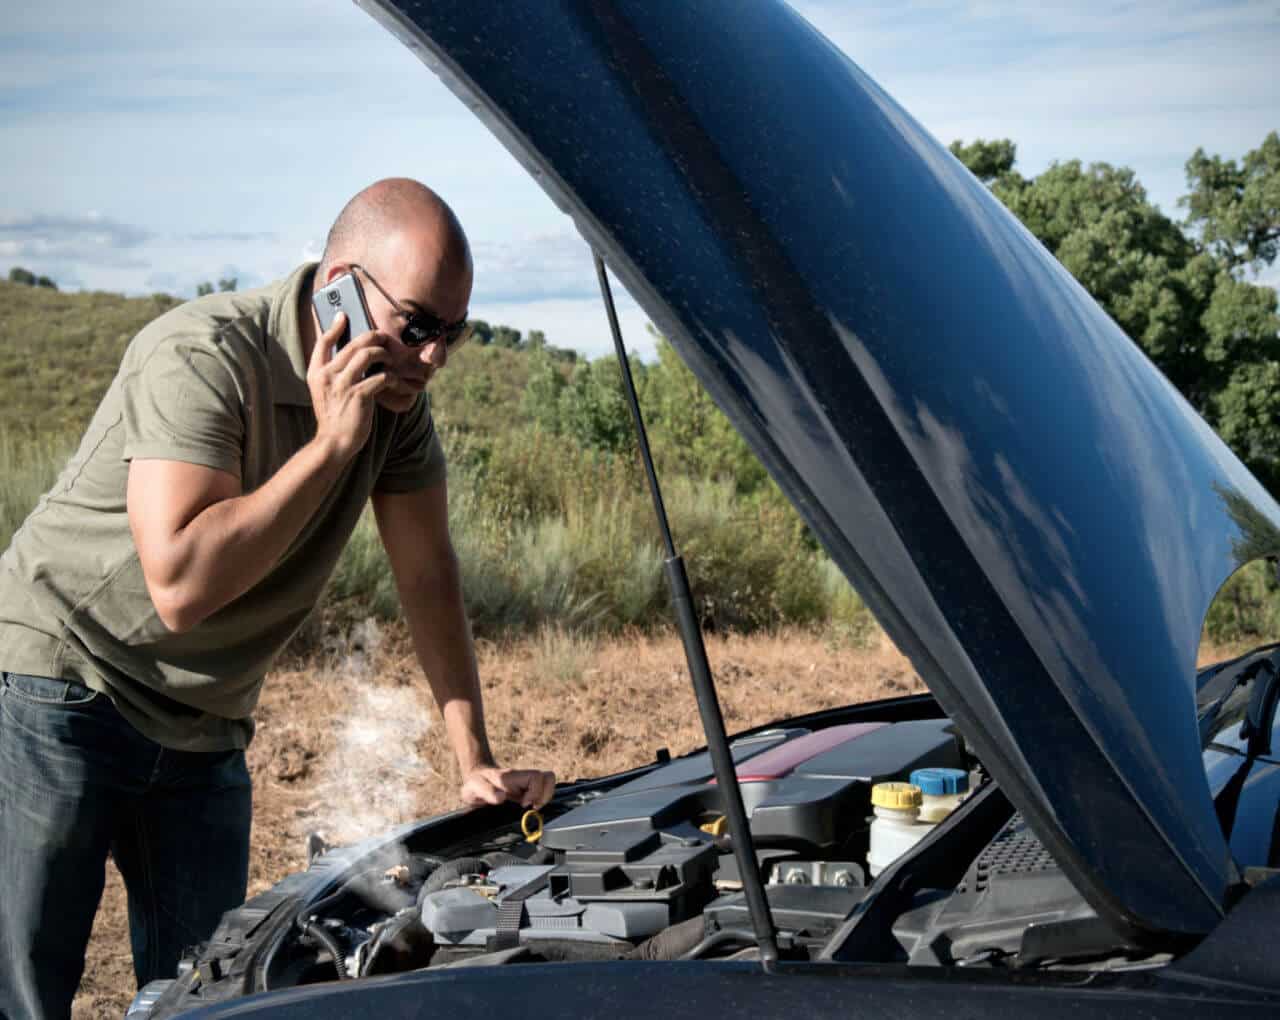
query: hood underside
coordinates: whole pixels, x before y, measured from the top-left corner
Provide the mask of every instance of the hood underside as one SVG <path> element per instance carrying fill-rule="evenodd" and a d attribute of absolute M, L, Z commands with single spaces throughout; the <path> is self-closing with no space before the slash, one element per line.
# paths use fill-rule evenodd
<path fill-rule="evenodd" d="M 527 5 L 487 0 L 367 0 L 371 10 L 475 110 L 575 221 L 738 428 L 1090 903 L 1117 928 L 1136 938 L 1205 932 L 1218 923 L 1234 870 L 1206 785 L 1195 717 L 1194 667 L 1202 620 L 1216 589 L 1241 562 L 1280 551 L 1280 508 L 1083 289 L 959 163 L 855 65 L 785 5 L 588 0 Z"/>

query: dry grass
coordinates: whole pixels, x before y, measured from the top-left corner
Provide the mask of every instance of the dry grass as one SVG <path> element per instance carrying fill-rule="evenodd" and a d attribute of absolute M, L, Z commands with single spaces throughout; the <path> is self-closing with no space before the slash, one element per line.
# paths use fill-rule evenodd
<path fill-rule="evenodd" d="M 455 808 L 459 776 L 403 633 L 392 630 L 379 641 L 371 633 L 310 663 L 275 672 L 266 687 L 258 715 L 260 729 L 248 755 L 256 792 L 249 894 L 261 892 L 305 864 L 305 835 L 319 829 L 335 842 L 348 841 L 389 825 Z M 507 646 L 481 643 L 479 652 L 491 737 L 504 762 L 553 768 L 561 779 L 602 775 L 650 762 L 660 746 L 677 756 L 705 743 L 678 638 L 631 638 L 595 643 L 550 630 Z M 883 638 L 865 650 L 794 632 L 776 636 L 708 638 L 708 654 L 718 683 L 728 728 L 733 732 L 795 714 L 924 689 L 906 659 Z M 134 991 L 123 886 L 111 867 L 107 887 L 91 941 L 85 977 L 74 1013 L 77 1020 L 122 1016 Z M 1222 660 L 1238 650 L 1207 645 L 1201 652 L 1201 663 Z"/>

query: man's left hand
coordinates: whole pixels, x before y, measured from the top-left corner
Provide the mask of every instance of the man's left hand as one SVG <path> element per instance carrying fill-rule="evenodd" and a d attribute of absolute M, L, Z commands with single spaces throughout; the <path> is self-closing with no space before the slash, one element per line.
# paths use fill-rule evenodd
<path fill-rule="evenodd" d="M 549 771 L 492 767 L 481 767 L 473 770 L 465 777 L 461 789 L 461 796 L 464 806 L 469 808 L 485 805 L 497 805 L 509 800 L 517 802 L 527 808 L 541 807 L 549 801 L 554 793 L 555 775 Z"/>

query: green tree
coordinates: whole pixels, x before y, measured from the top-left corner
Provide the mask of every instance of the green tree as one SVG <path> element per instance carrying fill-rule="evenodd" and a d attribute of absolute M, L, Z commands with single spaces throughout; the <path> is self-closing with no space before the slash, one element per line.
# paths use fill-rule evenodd
<path fill-rule="evenodd" d="M 1186 165 L 1190 193 L 1179 203 L 1188 209 L 1187 223 L 1199 229 L 1202 243 L 1232 267 L 1273 263 L 1280 251 L 1280 134 L 1272 130 L 1259 148 L 1246 154 L 1241 164 L 1206 154 L 1198 148 Z"/>
<path fill-rule="evenodd" d="M 213 294 L 215 289 L 213 284 L 208 281 L 204 281 L 196 285 L 196 296 L 201 297 Z"/>
<path fill-rule="evenodd" d="M 530 356 L 528 380 L 522 396 L 521 407 L 524 414 L 535 424 L 544 430 L 553 434 L 559 434 L 562 430 L 560 398 L 566 387 L 565 376 L 548 353 L 542 348 L 535 350 Z"/>
<path fill-rule="evenodd" d="M 613 451 L 621 451 L 632 447 L 634 430 L 628 405 L 623 391 L 620 370 L 615 356 L 606 356 L 590 362 L 579 362 L 558 399 L 560 430 L 584 446 Z M 638 390 L 643 388 L 646 368 L 638 359 L 631 359 L 631 370 Z"/>
<path fill-rule="evenodd" d="M 967 145 L 957 140 L 950 147 L 950 151 L 980 180 L 986 184 L 991 184 L 1006 174 L 1010 173 L 1016 161 L 1016 145 L 1008 139 L 990 141 L 979 139 Z"/>
<path fill-rule="evenodd" d="M 665 338 L 657 335 L 658 363 L 648 371 L 642 406 L 649 417 L 655 454 L 668 466 L 691 477 L 729 480 L 740 495 L 756 492 L 768 476 L 762 465 Z"/>
<path fill-rule="evenodd" d="M 491 332 L 491 343 L 496 346 L 513 349 L 521 349 L 521 331 L 507 326 L 493 326 Z"/>
<path fill-rule="evenodd" d="M 38 276 L 25 268 L 16 266 L 10 269 L 8 276 L 9 281 L 18 284 L 55 290 L 58 289 L 56 282 L 48 276 L 42 275 Z"/>
<path fill-rule="evenodd" d="M 233 292 L 237 290 L 238 280 L 237 276 L 218 279 L 217 288 L 219 292 Z"/>

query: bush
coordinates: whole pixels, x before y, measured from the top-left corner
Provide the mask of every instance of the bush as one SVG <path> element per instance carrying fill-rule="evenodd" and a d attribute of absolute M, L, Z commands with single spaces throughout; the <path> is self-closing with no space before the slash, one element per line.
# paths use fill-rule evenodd
<path fill-rule="evenodd" d="M 671 487 L 670 510 L 673 532 L 686 564 L 700 621 L 709 630 L 747 631 L 775 627 L 783 623 L 812 624 L 825 617 L 827 599 L 816 555 L 804 543 L 793 512 L 787 514 L 768 504 L 753 505 L 737 499 L 732 481 L 692 482 L 682 479 Z"/>
<path fill-rule="evenodd" d="M 1205 630 L 1207 637 L 1218 644 L 1253 639 L 1277 640 L 1280 636 L 1280 586 L 1277 582 L 1274 568 L 1267 560 L 1255 560 L 1236 571 L 1217 593 L 1206 615 Z"/>
<path fill-rule="evenodd" d="M 826 599 L 826 618 L 832 637 L 853 647 L 864 648 L 872 646 L 880 632 L 879 625 L 870 611 L 837 565 L 831 560 L 823 556 L 820 561 L 820 575 Z"/>
<path fill-rule="evenodd" d="M 35 506 L 39 498 L 51 488 L 67 460 L 71 447 L 70 441 L 59 437 L 40 437 L 33 439 L 17 436 L 6 430 L 0 428 L 0 551 L 8 547 L 13 534 Z"/>

